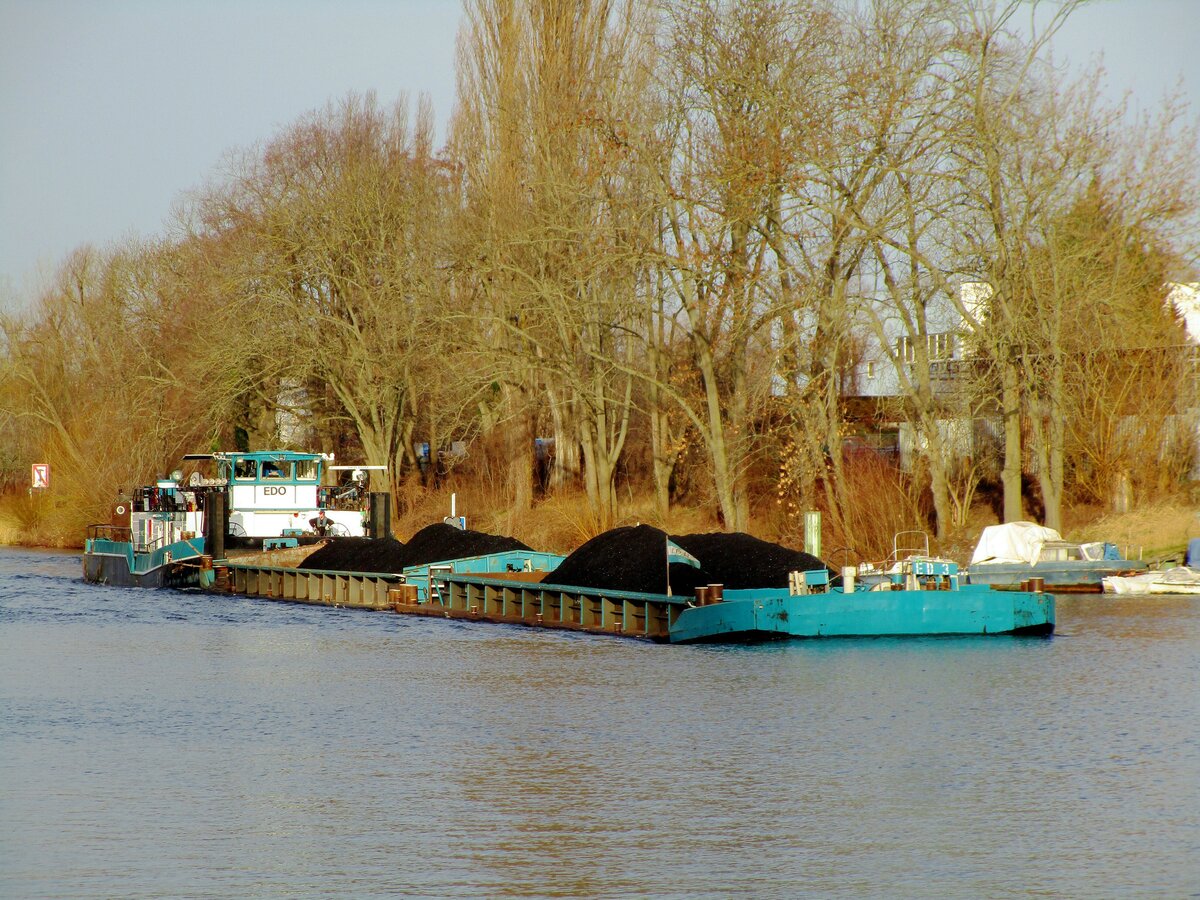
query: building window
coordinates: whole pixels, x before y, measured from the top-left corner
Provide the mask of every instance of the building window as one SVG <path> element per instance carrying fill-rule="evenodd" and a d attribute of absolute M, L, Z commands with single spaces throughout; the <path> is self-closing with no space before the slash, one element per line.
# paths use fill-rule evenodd
<path fill-rule="evenodd" d="M 931 360 L 943 360 L 950 359 L 953 355 L 953 334 L 949 332 L 928 335 L 929 356 Z"/>
<path fill-rule="evenodd" d="M 876 374 L 876 368 L 875 364 L 872 360 L 871 362 L 867 362 L 866 369 L 866 377 L 869 379 L 874 379 Z"/>
<path fill-rule="evenodd" d="M 945 332 L 926 335 L 926 343 L 929 361 L 947 360 L 953 358 L 954 348 L 954 332 Z M 916 361 L 915 344 L 913 337 L 905 335 L 897 339 L 896 346 L 896 356 L 900 362 L 912 364 Z"/>

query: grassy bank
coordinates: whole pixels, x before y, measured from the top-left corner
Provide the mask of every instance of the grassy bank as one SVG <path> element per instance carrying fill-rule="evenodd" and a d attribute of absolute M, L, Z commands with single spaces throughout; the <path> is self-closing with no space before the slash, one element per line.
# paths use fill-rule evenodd
<path fill-rule="evenodd" d="M 606 529 L 591 512 L 583 493 L 565 492 L 549 496 L 525 511 L 513 510 L 500 493 L 467 484 L 452 490 L 413 489 L 396 499 L 394 532 L 404 542 L 420 529 L 449 515 L 454 492 L 456 513 L 467 517 L 468 528 L 513 537 L 532 547 L 551 552 L 567 553 Z M 1069 507 L 1065 512 L 1064 538 L 1082 541 L 1104 540 L 1116 543 L 1129 556 L 1155 562 L 1181 556 L 1189 538 L 1200 537 L 1200 507 L 1182 500 L 1148 504 L 1122 516 L 1091 507 Z M 0 497 L 0 544 L 69 548 L 81 548 L 87 521 L 58 498 L 11 494 Z M 627 497 L 620 518 L 610 526 L 649 524 L 673 534 L 701 533 L 723 530 L 712 508 L 676 506 L 665 516 L 659 514 L 650 495 Z M 854 555 L 840 553 L 841 538 L 826 524 L 823 536 L 823 556 L 840 565 L 843 558 L 881 559 L 890 551 L 893 523 L 881 519 L 877 533 L 861 536 Z M 966 524 L 939 543 L 931 540 L 931 549 L 966 564 L 983 527 L 997 522 L 994 512 L 980 504 L 973 509 Z M 802 533 L 795 522 L 786 521 L 776 506 L 765 506 L 752 517 L 751 532 L 757 537 L 801 549 Z"/>

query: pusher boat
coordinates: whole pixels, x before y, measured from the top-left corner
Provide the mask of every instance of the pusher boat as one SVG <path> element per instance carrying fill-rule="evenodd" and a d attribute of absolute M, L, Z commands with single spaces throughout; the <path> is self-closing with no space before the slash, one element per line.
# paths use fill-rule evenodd
<path fill-rule="evenodd" d="M 333 466 L 333 455 L 288 451 L 192 453 L 183 458 L 196 468 L 185 478 L 182 470 L 135 491 L 133 498 L 121 498 L 113 505 L 110 523 L 89 526 L 83 554 L 83 576 L 89 582 L 129 586 L 162 587 L 206 586 L 211 583 L 211 559 L 224 557 L 226 546 L 270 550 L 316 542 L 326 536 L 362 536 L 367 533 L 368 501 L 366 470 L 377 467 Z M 333 471 L 351 471 L 350 484 L 341 487 L 321 485 L 325 475 Z M 212 471 L 206 474 L 200 467 L 207 465 Z"/>

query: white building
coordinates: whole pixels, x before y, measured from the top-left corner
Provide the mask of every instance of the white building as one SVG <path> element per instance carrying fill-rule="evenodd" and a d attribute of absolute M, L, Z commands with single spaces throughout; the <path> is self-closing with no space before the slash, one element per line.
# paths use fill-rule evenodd
<path fill-rule="evenodd" d="M 1170 283 L 1167 299 L 1172 305 L 1176 313 L 1182 320 L 1189 339 L 1192 343 L 1200 345 L 1200 281 L 1191 283 Z"/>
<path fill-rule="evenodd" d="M 1182 322 L 1189 342 L 1200 348 L 1200 281 L 1190 283 L 1170 283 L 1167 299 Z M 1196 389 L 1193 393 L 1194 403 L 1190 410 L 1197 443 L 1200 447 L 1200 370 L 1193 373 L 1196 383 Z M 1194 480 L 1200 480 L 1200 453 L 1189 476 Z"/>

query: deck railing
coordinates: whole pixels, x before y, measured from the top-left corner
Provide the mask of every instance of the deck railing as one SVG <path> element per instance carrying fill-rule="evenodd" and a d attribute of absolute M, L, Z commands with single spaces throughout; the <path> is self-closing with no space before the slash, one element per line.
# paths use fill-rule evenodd
<path fill-rule="evenodd" d="M 101 539 L 116 542 L 125 542 L 132 543 L 132 530 L 126 526 L 116 526 L 108 524 L 95 524 L 87 527 L 87 538 L 91 540 Z"/>

